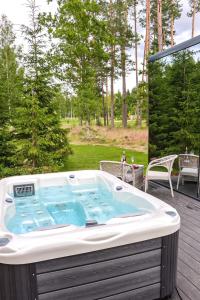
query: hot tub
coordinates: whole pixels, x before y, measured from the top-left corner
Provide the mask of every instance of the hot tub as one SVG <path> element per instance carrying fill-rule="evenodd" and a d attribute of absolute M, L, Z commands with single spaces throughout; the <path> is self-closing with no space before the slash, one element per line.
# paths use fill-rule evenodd
<path fill-rule="evenodd" d="M 178 233 L 180 225 L 180 218 L 175 209 L 160 200 L 129 185 L 103 171 L 78 171 L 72 172 L 57 173 L 12 177 L 0 180 L 0 300 L 73 300 L 89 300 L 100 299 L 104 300 L 153 299 L 164 298 L 171 295 L 175 286 L 178 239 Z"/>

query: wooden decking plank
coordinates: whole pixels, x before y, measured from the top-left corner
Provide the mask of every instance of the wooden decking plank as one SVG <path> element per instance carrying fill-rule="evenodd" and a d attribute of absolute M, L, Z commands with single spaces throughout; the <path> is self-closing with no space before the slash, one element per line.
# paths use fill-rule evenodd
<path fill-rule="evenodd" d="M 190 245 L 195 249 L 199 251 L 200 251 L 200 243 L 197 241 L 193 239 L 194 238 L 186 234 L 181 230 L 180 233 L 180 238 Z"/>
<path fill-rule="evenodd" d="M 191 255 L 190 255 L 183 250 L 179 248 L 179 259 L 183 261 L 186 265 L 198 274 L 200 275 L 200 262 L 199 262 L 191 257 Z"/>
<path fill-rule="evenodd" d="M 175 205 L 166 201 L 169 205 L 171 205 L 177 209 L 182 216 L 186 219 L 190 220 L 190 222 L 199 227 L 200 226 L 200 222 L 199 217 L 200 213 L 199 211 L 197 216 L 194 216 L 194 209 L 191 209 L 185 206 L 186 207 L 180 207 L 180 205 Z"/>
<path fill-rule="evenodd" d="M 181 225 L 179 242 L 178 265 L 177 288 L 179 293 L 172 296 L 172 300 L 177 300 L 180 294 L 181 300 L 200 300 L 200 203 L 191 198 L 181 194 L 175 192 L 175 196 L 173 199 L 168 188 L 156 186 L 156 187 L 149 191 L 154 196 L 159 198 L 176 209 L 180 215 L 181 219 Z"/>
<path fill-rule="evenodd" d="M 200 234 L 197 233 L 193 230 L 183 225 L 181 225 L 181 231 L 192 238 L 197 242 L 200 244 Z"/>
<path fill-rule="evenodd" d="M 182 216 L 185 218 L 191 218 L 191 222 L 193 222 L 198 226 L 200 226 L 200 219 L 199 221 L 200 214 L 200 210 L 196 211 L 194 207 L 194 209 L 188 208 L 194 206 L 196 206 L 196 203 L 193 206 L 191 203 L 187 203 L 187 205 L 183 204 L 176 203 L 173 201 L 169 201 L 168 199 L 164 198 L 159 198 L 168 204 L 174 207 L 180 214 Z M 194 202 L 196 202 L 196 201 L 194 199 Z M 158 197 L 160 196 L 158 195 L 157 195 Z M 188 207 L 186 206 L 190 206 Z"/>
<path fill-rule="evenodd" d="M 192 257 L 196 262 L 200 262 L 200 252 L 192 247 L 191 245 L 187 243 L 183 240 L 180 237 L 179 242 L 179 247 L 180 251 L 181 249 L 185 250 L 183 251 L 189 254 L 188 255 Z"/>
<path fill-rule="evenodd" d="M 185 207 L 175 206 L 177 207 L 173 206 L 177 209 L 178 212 L 179 210 L 180 215 L 184 215 L 182 216 L 186 218 L 191 218 L 191 221 L 197 224 L 198 227 L 199 225 L 199 220 L 200 212 L 197 213 L 195 210 Z M 172 206 L 174 205 L 172 204 L 171 204 Z"/>
<path fill-rule="evenodd" d="M 178 290 L 183 292 L 190 300 L 199 300 L 200 298 L 200 291 L 189 281 L 185 278 L 182 274 L 178 273 L 177 280 Z"/>
<path fill-rule="evenodd" d="M 196 273 L 191 267 L 190 269 L 190 266 L 185 264 L 180 258 L 178 261 L 178 269 L 179 273 L 181 273 L 184 277 L 188 279 L 189 282 L 195 286 L 196 286 L 196 287 L 199 291 L 200 294 L 199 285 L 200 287 L 200 274 Z"/>
<path fill-rule="evenodd" d="M 182 211 L 179 210 L 181 209 L 177 209 L 177 210 L 181 216 L 181 224 L 184 224 L 182 223 L 186 224 L 185 222 L 187 222 L 187 224 L 186 226 L 193 227 L 195 229 L 196 229 L 200 230 L 200 220 L 194 219 L 191 215 L 187 215 L 187 214 L 182 212 Z"/>
<path fill-rule="evenodd" d="M 184 292 L 178 289 L 178 293 L 180 296 L 179 295 L 179 300 L 192 300 L 187 296 L 186 296 Z M 172 300 L 174 300 L 173 298 Z"/>
<path fill-rule="evenodd" d="M 187 219 L 183 216 L 181 216 L 181 226 L 184 227 L 185 227 L 193 231 L 199 236 L 200 234 L 200 225 L 198 226 L 192 223 Z"/>

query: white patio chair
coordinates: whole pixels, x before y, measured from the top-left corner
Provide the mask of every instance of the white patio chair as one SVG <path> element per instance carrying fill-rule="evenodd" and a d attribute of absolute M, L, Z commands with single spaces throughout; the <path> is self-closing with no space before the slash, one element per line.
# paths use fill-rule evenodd
<path fill-rule="evenodd" d="M 179 187 L 180 179 L 182 179 L 182 184 L 184 184 L 184 177 L 185 177 L 190 181 L 196 181 L 198 177 L 198 170 L 199 160 L 199 156 L 198 156 L 191 154 L 181 154 L 178 156 L 179 168 L 179 173 L 177 183 L 177 190 Z"/>
<path fill-rule="evenodd" d="M 171 155 L 157 159 L 154 160 L 150 162 L 147 168 L 145 182 L 145 192 L 147 191 L 148 187 L 148 181 L 150 180 L 154 180 L 169 181 L 171 192 L 172 197 L 174 197 L 173 188 L 171 178 L 171 174 L 173 166 L 175 159 L 179 156 L 175 155 Z M 168 171 L 161 171 L 151 170 L 151 169 L 156 167 L 162 167 L 166 169 Z"/>

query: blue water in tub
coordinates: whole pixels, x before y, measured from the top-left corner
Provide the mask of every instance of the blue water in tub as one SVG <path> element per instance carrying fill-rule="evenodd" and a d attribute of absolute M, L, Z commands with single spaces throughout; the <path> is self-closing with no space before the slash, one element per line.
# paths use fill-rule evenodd
<path fill-rule="evenodd" d="M 44 187 L 37 190 L 35 196 L 19 197 L 14 198 L 16 212 L 14 216 L 7 215 L 5 222 L 8 229 L 10 231 L 17 234 L 21 234 L 37 230 L 52 228 L 55 226 L 71 224 L 78 226 L 85 226 L 89 221 L 94 220 L 99 224 L 103 224 L 110 219 L 114 217 L 130 214 L 141 214 L 145 211 L 138 208 L 131 203 L 131 201 L 120 201 L 114 198 L 113 194 L 105 184 L 97 185 L 88 185 L 78 185 L 73 187 L 68 185 L 62 186 L 58 186 Z"/>

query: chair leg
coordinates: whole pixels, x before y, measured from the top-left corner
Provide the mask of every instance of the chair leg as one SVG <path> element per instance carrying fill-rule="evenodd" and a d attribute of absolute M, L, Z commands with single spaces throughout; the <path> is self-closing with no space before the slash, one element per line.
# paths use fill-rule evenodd
<path fill-rule="evenodd" d="M 146 176 L 145 181 L 145 192 L 147 192 L 148 188 L 148 178 Z"/>
<path fill-rule="evenodd" d="M 171 178 L 169 178 L 169 181 L 171 192 L 172 197 L 174 198 L 173 186 L 172 185 Z"/>
<path fill-rule="evenodd" d="M 180 174 L 179 172 L 177 183 L 177 189 L 178 191 L 180 180 Z"/>

